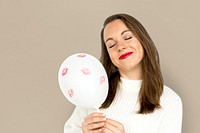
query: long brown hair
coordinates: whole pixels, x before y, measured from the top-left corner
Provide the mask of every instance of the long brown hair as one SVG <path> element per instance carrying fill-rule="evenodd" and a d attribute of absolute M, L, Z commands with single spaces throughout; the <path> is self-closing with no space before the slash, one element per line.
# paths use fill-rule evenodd
<path fill-rule="evenodd" d="M 120 82 L 120 75 L 118 69 L 112 62 L 110 58 L 105 45 L 104 36 L 103 34 L 105 26 L 109 23 L 117 19 L 120 19 L 140 42 L 144 50 L 144 56 L 141 62 L 142 62 L 142 83 L 141 88 L 139 94 L 139 99 L 140 107 L 138 111 L 138 113 L 142 114 L 151 113 L 156 109 L 161 107 L 160 104 L 160 98 L 163 92 L 163 79 L 160 68 L 159 57 L 157 50 L 152 40 L 147 32 L 140 22 L 133 17 L 129 15 L 125 14 L 116 14 L 107 18 L 104 23 L 103 28 L 101 32 L 101 45 L 102 45 L 100 61 L 101 61 L 108 75 L 109 83 L 109 92 L 107 97 L 105 101 L 102 105 L 101 108 L 108 108 L 111 104 L 114 99 L 115 95 L 116 95 L 118 83 Z"/>

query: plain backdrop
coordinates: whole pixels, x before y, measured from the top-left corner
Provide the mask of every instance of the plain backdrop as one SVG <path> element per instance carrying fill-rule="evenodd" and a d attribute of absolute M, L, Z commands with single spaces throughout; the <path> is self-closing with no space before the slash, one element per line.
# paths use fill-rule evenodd
<path fill-rule="evenodd" d="M 165 80 L 165 84 L 172 88 L 182 98 L 184 111 L 183 120 L 183 133 L 199 133 L 200 127 L 199 125 L 200 113 L 199 95 L 200 91 L 199 83 L 200 67 L 200 38 L 200 15 L 199 0 L 117 0 L 0 0 L 0 133 L 63 133 L 63 128 L 64 124 L 73 111 L 74 107 L 64 96 L 61 92 L 58 83 L 57 76 L 58 70 L 61 64 L 69 55 L 80 52 L 84 52 L 92 55 L 98 58 L 100 57 L 100 30 L 105 19 L 112 14 L 121 13 L 126 13 L 131 15 L 138 19 L 144 26 L 147 30 L 155 43 L 160 55 L 162 71 Z"/>

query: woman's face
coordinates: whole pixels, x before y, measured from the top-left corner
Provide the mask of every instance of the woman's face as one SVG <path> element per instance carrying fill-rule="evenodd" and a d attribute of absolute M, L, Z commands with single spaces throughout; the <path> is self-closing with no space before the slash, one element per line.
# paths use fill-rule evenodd
<path fill-rule="evenodd" d="M 144 53 L 143 48 L 140 42 L 139 41 L 126 26 L 120 19 L 117 19 L 107 24 L 104 30 L 104 41 L 108 52 L 112 62 L 119 70 L 121 76 L 125 78 L 140 79 L 141 77 L 141 61 L 143 57 Z"/>

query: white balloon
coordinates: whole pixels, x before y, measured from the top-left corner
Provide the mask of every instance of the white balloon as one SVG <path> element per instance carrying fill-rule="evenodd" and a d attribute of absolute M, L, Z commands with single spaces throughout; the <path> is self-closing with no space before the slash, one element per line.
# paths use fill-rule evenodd
<path fill-rule="evenodd" d="M 59 85 L 62 92 L 67 99 L 72 103 L 77 106 L 79 106 L 85 108 L 98 108 L 105 100 L 107 96 L 108 92 L 108 78 L 105 70 L 103 66 L 98 59 L 97 59 L 91 55 L 83 53 L 78 53 L 70 56 L 66 59 L 64 61 L 61 65 L 59 70 L 58 77 Z"/>

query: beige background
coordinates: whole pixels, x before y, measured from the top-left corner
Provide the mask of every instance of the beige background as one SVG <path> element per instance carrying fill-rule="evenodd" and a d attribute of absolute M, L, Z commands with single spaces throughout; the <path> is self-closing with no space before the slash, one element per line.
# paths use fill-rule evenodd
<path fill-rule="evenodd" d="M 57 76 L 58 70 L 63 60 L 73 53 L 81 52 L 85 52 L 99 58 L 100 54 L 100 29 L 105 18 L 112 14 L 124 12 L 134 16 L 144 25 L 154 41 L 159 51 L 161 59 L 162 70 L 166 84 L 172 88 L 181 96 L 184 106 L 183 129 L 183 133 L 199 133 L 200 128 L 199 124 L 200 114 L 199 94 L 200 56 L 200 29 L 199 0 L 122 0 L 70 0 L 0 0 L 0 133 L 62 133 L 64 124 L 70 115 L 74 107 L 63 95 L 60 90 L 58 85 Z"/>

